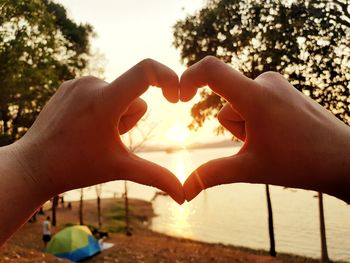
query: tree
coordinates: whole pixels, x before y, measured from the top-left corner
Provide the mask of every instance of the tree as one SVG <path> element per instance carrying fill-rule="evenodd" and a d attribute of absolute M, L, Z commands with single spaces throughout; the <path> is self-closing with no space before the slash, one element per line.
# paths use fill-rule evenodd
<path fill-rule="evenodd" d="M 47 101 L 63 81 L 78 76 L 87 65 L 90 55 L 90 41 L 93 34 L 92 28 L 89 24 L 79 25 L 68 18 L 64 7 L 49 0 L 22 0 L 18 1 L 0 0 L 0 67 L 0 146 L 11 143 L 21 137 L 31 125 Z"/>
<path fill-rule="evenodd" d="M 264 1 L 248 0 L 243 1 L 233 0 L 209 0 L 206 6 L 195 14 L 177 22 L 174 27 L 175 47 L 180 49 L 182 62 L 190 66 L 208 55 L 213 55 L 223 60 L 253 79 L 262 73 L 268 71 L 278 71 L 290 80 L 294 86 L 314 99 L 329 110 L 344 122 L 350 125 L 350 66 L 350 18 L 349 1 L 343 0 L 328 1 L 310 0 L 279 1 L 275 0 Z M 200 92 L 201 100 L 193 106 L 191 111 L 193 120 L 189 128 L 196 129 L 202 126 L 205 120 L 216 116 L 225 101 L 207 88 Z M 274 244 L 272 220 L 272 210 L 269 189 L 266 185 L 266 191 L 268 204 L 270 241 L 271 245 L 270 254 L 274 255 Z M 326 255 L 327 250 L 324 227 L 321 214 L 323 210 L 322 195 L 320 199 L 320 214 L 322 249 L 322 255 Z M 217 131 L 223 132 L 222 126 Z"/>
<path fill-rule="evenodd" d="M 123 195 L 124 199 L 125 217 L 125 233 L 127 236 L 131 236 L 132 234 L 130 224 L 129 208 L 129 204 L 128 191 L 127 181 L 125 179 L 124 184 L 124 193 Z"/>
<path fill-rule="evenodd" d="M 276 256 L 275 241 L 274 228 L 273 219 L 273 215 L 272 204 L 270 196 L 269 185 L 265 185 L 266 189 L 267 204 L 268 210 L 268 224 L 269 228 L 270 246 L 270 252 L 269 250 L 270 255 L 274 257 Z"/>
<path fill-rule="evenodd" d="M 213 55 L 232 65 L 249 77 L 254 79 L 263 72 L 270 71 L 277 71 L 288 78 L 296 88 L 304 92 L 331 111 L 345 123 L 350 124 L 350 100 L 349 96 L 350 64 L 350 17 L 347 0 L 331 1 L 307 0 L 281 1 L 277 0 L 261 1 L 247 0 L 243 1 L 233 0 L 209 0 L 207 6 L 203 8 L 197 13 L 177 22 L 174 27 L 174 44 L 176 48 L 180 49 L 182 62 L 189 66 L 208 55 Z M 191 127 L 195 129 L 201 127 L 205 120 L 216 116 L 225 101 L 208 90 L 202 90 L 201 95 L 201 101 L 193 106 L 192 111 L 193 120 Z"/>
<path fill-rule="evenodd" d="M 79 223 L 80 225 L 84 225 L 84 219 L 83 206 L 84 192 L 84 188 L 81 188 L 80 191 L 79 209 Z"/>
<path fill-rule="evenodd" d="M 145 125 L 147 123 L 148 115 L 145 115 L 138 123 L 138 124 L 125 135 L 122 137 L 125 143 L 131 151 L 135 153 L 141 150 L 144 145 L 146 141 L 150 139 L 155 128 L 155 125 L 151 124 Z M 129 206 L 128 189 L 127 181 L 125 179 L 124 184 L 124 191 L 123 198 L 124 196 L 125 218 L 125 222 L 126 226 L 125 228 L 125 232 L 127 236 L 131 236 L 132 234 L 130 226 Z"/>
<path fill-rule="evenodd" d="M 330 262 L 329 255 L 328 257 L 328 252 L 326 238 L 326 231 L 325 224 L 324 211 L 323 198 L 323 194 L 320 192 L 318 192 L 318 200 L 319 210 L 320 228 L 321 246 L 321 258 L 322 262 Z"/>
<path fill-rule="evenodd" d="M 95 188 L 97 200 L 97 215 L 98 227 L 100 230 L 102 226 L 102 222 L 101 207 L 101 200 L 102 188 L 103 184 L 98 184 L 100 185 L 95 185 Z"/>
<path fill-rule="evenodd" d="M 57 213 L 57 209 L 58 205 L 59 197 L 58 195 L 55 195 L 52 199 L 52 226 L 56 226 L 57 224 L 57 216 L 56 218 Z"/>

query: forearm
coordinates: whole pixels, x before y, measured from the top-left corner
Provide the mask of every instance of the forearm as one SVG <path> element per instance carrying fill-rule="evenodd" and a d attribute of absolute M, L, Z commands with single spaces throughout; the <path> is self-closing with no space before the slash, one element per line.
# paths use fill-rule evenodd
<path fill-rule="evenodd" d="M 37 208 L 45 202 L 50 196 L 47 189 L 41 189 L 40 184 L 33 179 L 26 170 L 25 165 L 18 156 L 18 146 L 15 144 L 0 148 L 0 191 L 1 195 L 0 210 L 0 246 L 22 225 L 27 221 Z"/>

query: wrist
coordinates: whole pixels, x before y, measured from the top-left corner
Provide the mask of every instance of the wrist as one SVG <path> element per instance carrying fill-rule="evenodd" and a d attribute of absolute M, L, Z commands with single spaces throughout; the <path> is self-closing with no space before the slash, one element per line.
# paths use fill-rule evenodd
<path fill-rule="evenodd" d="M 350 131 L 349 127 L 343 124 L 342 134 L 336 136 L 334 140 L 331 140 L 330 144 L 332 145 L 333 150 L 330 155 L 329 160 L 325 160 L 325 163 L 328 163 L 328 167 L 323 171 L 325 177 L 329 178 L 326 183 L 324 192 L 343 200 L 348 203 L 350 203 L 350 194 L 349 190 L 350 186 Z"/>
<path fill-rule="evenodd" d="M 30 174 L 21 152 L 21 147 L 16 143 L 11 145 L 0 148 L 0 190 L 1 194 L 0 211 L 3 211 L 0 218 L 0 226 L 7 226 L 1 228 L 0 241 L 0 246 L 22 225 L 27 221 L 30 217 L 43 203 L 49 199 L 51 195 L 47 188 L 43 187 L 41 183 L 34 177 Z"/>
<path fill-rule="evenodd" d="M 47 168 L 41 164 L 43 157 L 40 157 L 40 153 L 35 149 L 35 145 L 26 144 L 22 139 L 8 146 L 6 150 L 10 159 L 9 164 L 14 170 L 13 176 L 16 176 L 18 181 L 26 184 L 27 191 L 33 194 L 36 199 L 40 202 L 44 202 L 50 199 L 53 195 L 57 194 L 53 190 L 52 183 L 50 183 L 46 174 Z"/>

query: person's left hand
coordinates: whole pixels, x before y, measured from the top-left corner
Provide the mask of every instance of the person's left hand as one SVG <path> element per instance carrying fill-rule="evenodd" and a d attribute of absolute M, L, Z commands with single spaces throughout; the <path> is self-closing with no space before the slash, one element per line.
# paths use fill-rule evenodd
<path fill-rule="evenodd" d="M 133 127 L 146 111 L 147 105 L 142 99 L 137 98 L 151 86 L 162 87 L 163 95 L 171 102 L 178 102 L 179 81 L 177 75 L 169 68 L 153 60 L 146 59 L 135 66 L 111 83 L 92 77 L 85 77 L 64 82 L 42 111 L 36 121 L 23 138 L 14 144 L 14 152 L 24 169 L 26 174 L 39 185 L 40 191 L 44 193 L 46 198 L 64 191 L 114 180 L 129 180 L 139 183 L 156 187 L 166 192 L 179 203 L 184 203 L 184 195 L 181 183 L 171 172 L 162 167 L 138 157 L 126 148 L 121 140 L 120 135 L 126 132 Z"/>
<path fill-rule="evenodd" d="M 349 186 L 350 162 L 349 158 L 350 140 L 350 128 L 320 105 L 297 90 L 280 74 L 273 72 L 267 72 L 260 75 L 254 80 L 250 79 L 223 62 L 214 57 L 206 57 L 186 70 L 181 77 L 180 84 L 180 99 L 187 102 L 195 95 L 198 88 L 208 85 L 214 92 L 226 99 L 227 103 L 220 111 L 217 116 L 220 123 L 244 143 L 242 147 L 237 154 L 212 160 L 200 166 L 188 177 L 183 186 L 186 198 L 189 202 L 204 189 L 222 184 L 235 183 L 255 183 L 268 184 L 319 191 L 335 196 L 350 203 Z"/>

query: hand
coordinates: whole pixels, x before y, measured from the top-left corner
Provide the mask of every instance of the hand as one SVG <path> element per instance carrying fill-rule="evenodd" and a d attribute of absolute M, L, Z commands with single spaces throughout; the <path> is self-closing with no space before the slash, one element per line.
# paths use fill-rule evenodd
<path fill-rule="evenodd" d="M 156 187 L 166 192 L 179 203 L 183 203 L 184 197 L 181 183 L 170 171 L 153 163 L 140 158 L 128 150 L 123 144 L 120 138 L 120 134 L 124 133 L 133 127 L 146 111 L 147 107 L 146 103 L 138 97 L 151 85 L 161 87 L 164 95 L 170 102 L 177 102 L 179 85 L 178 77 L 173 71 L 161 64 L 152 60 L 144 60 L 125 73 L 110 84 L 94 77 L 85 77 L 65 82 L 44 108 L 33 125 L 23 138 L 15 144 L 15 153 L 19 160 L 25 167 L 26 174 L 38 183 L 40 191 L 46 191 L 47 197 L 72 189 L 83 187 L 114 180 L 129 180 L 139 183 Z"/>
<path fill-rule="evenodd" d="M 201 166 L 193 172 L 184 184 L 184 189 L 187 200 L 191 200 L 203 189 L 217 185 L 236 182 L 261 183 L 308 189 L 324 192 L 338 197 L 348 202 L 350 201 L 350 128 L 344 124 L 321 106 L 298 91 L 279 74 L 270 72 L 262 74 L 254 80 L 249 79 L 214 57 L 207 57 L 185 71 L 180 79 L 180 97 L 181 101 L 187 101 L 195 95 L 197 88 L 207 85 L 215 92 L 226 99 L 227 103 L 219 113 L 218 118 L 221 124 L 237 137 L 245 142 L 243 147 L 236 155 L 211 161 Z"/>

